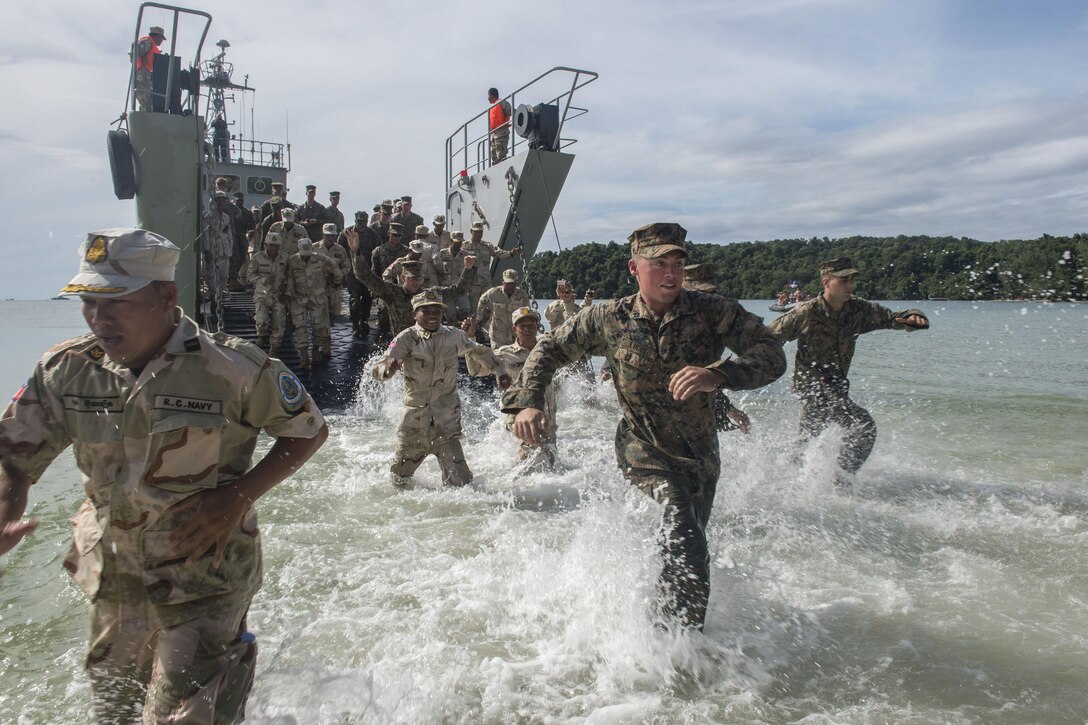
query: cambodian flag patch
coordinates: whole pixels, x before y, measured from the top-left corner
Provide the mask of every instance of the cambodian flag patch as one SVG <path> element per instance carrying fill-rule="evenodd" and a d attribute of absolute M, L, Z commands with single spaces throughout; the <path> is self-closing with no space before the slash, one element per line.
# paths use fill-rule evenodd
<path fill-rule="evenodd" d="M 288 370 L 284 370 L 279 373 L 278 380 L 278 384 L 281 395 L 288 406 L 293 407 L 297 405 L 303 398 L 305 391 L 303 386 L 296 376 Z"/>

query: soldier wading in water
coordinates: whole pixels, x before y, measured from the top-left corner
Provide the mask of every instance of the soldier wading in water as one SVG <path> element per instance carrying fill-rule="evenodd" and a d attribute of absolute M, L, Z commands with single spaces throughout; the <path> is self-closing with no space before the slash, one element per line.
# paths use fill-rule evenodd
<path fill-rule="evenodd" d="M 514 429 L 518 439 L 540 446 L 550 422 L 544 413 L 547 388 L 558 369 L 588 355 L 606 357 L 623 413 L 616 436 L 616 456 L 622 472 L 629 482 L 664 505 L 664 567 L 661 575 L 665 614 L 686 626 L 701 628 L 705 619 L 709 593 L 709 556 L 705 534 L 720 471 L 719 450 L 713 403 L 716 388 L 753 389 L 766 385 L 782 375 L 786 366 L 783 348 L 757 316 L 745 311 L 735 300 L 683 289 L 686 229 L 674 223 L 653 223 L 632 232 L 629 273 L 637 279 L 639 293 L 581 310 L 574 318 L 536 343 L 516 384 L 503 396 L 503 412 L 516 413 Z M 726 347 L 739 357 L 722 361 Z"/>

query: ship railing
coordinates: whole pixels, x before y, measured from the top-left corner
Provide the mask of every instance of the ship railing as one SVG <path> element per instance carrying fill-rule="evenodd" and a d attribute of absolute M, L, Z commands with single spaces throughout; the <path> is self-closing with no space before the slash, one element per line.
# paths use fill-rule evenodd
<path fill-rule="evenodd" d="M 509 135 L 512 140 L 509 155 L 514 155 L 530 141 L 521 137 L 513 130 L 514 114 L 520 103 L 538 104 L 544 103 L 561 107 L 558 130 L 550 150 L 560 151 L 576 143 L 578 139 L 562 137 L 562 132 L 567 122 L 588 113 L 588 109 L 573 105 L 571 101 L 576 91 L 596 79 L 599 74 L 587 70 L 558 66 L 548 70 L 501 99 L 509 104 L 512 111 L 510 121 L 511 129 Z M 489 125 L 490 103 L 482 111 L 461 125 L 446 141 L 445 189 L 454 185 L 459 177 L 479 173 L 490 166 L 491 137 Z M 557 86 L 566 89 L 547 100 L 541 100 L 540 94 L 552 93 Z M 569 88 L 565 81 L 569 77 Z"/>
<path fill-rule="evenodd" d="M 260 141 L 242 138 L 232 138 L 229 143 L 230 163 L 243 164 L 262 167 L 290 169 L 290 145 L 285 143 Z M 208 143 L 213 143 L 210 131 L 207 137 Z"/>
<path fill-rule="evenodd" d="M 139 39 L 144 33 L 144 11 L 152 8 L 166 11 L 171 14 L 168 37 L 169 49 L 167 66 L 165 90 L 157 92 L 152 88 L 153 107 L 162 112 L 194 116 L 198 110 L 198 93 L 199 76 L 193 77 L 200 64 L 201 53 L 212 19 L 211 15 L 205 12 L 154 2 L 144 2 L 140 4 L 132 45 L 132 59 L 125 108 L 129 111 L 135 111 L 137 102 L 134 91 L 135 87 L 136 61 L 135 52 Z M 190 64 L 193 71 L 174 68 L 181 63 L 177 59 L 179 22 L 182 15 L 191 15 L 204 20 L 199 39 L 192 54 Z M 183 86 L 189 92 L 183 104 L 173 96 L 172 90 L 177 91 L 178 97 Z M 181 74 L 184 78 L 177 78 L 174 74 Z M 179 101 L 175 106 L 174 99 Z"/>

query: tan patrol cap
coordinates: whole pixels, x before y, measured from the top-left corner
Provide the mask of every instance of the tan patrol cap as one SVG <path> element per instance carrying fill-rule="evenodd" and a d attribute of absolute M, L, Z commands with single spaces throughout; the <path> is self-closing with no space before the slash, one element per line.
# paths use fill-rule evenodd
<path fill-rule="evenodd" d="M 685 246 L 686 230 L 677 223 L 652 223 L 636 229 L 628 238 L 631 243 L 631 252 L 647 258 L 657 258 L 674 251 L 678 251 L 687 254 Z"/>
<path fill-rule="evenodd" d="M 422 254 L 425 250 L 425 245 L 423 241 L 418 239 L 414 239 L 407 245 L 410 251 L 418 254 Z"/>
<path fill-rule="evenodd" d="M 136 228 L 114 228 L 89 233 L 79 249 L 81 260 L 79 272 L 59 293 L 63 295 L 83 295 L 100 298 L 120 297 L 137 291 L 154 281 L 172 282 L 180 254 L 180 249 L 164 237 L 153 232 Z"/>
<path fill-rule="evenodd" d="M 295 209 L 290 207 L 286 207 L 280 211 L 281 217 L 285 220 L 293 220 L 295 213 Z"/>
<path fill-rule="evenodd" d="M 444 306 L 444 302 L 441 294 L 434 289 L 427 289 L 413 296 L 411 302 L 413 311 L 422 307 L 429 306 Z"/>
<path fill-rule="evenodd" d="M 539 323 L 540 319 L 540 315 L 535 311 L 528 307 L 520 307 L 512 313 L 512 324 L 515 325 L 522 319 L 527 317 L 531 317 Z"/>
<path fill-rule="evenodd" d="M 430 232 L 430 228 L 425 225 L 419 225 L 415 227 L 415 233 L 417 237 L 422 236 L 427 236 Z"/>
<path fill-rule="evenodd" d="M 155 34 L 163 36 L 165 40 L 165 34 L 164 29 L 160 26 L 151 26 L 148 32 L 148 35 L 155 35 Z"/>
<path fill-rule="evenodd" d="M 279 246 L 282 242 L 281 235 L 277 232 L 269 232 L 266 237 L 264 242 L 265 246 Z"/>
<path fill-rule="evenodd" d="M 504 282 L 517 282 L 519 278 L 517 270 L 513 269 L 505 269 L 502 274 L 502 278 Z"/>
<path fill-rule="evenodd" d="M 436 214 L 433 218 L 433 224 L 445 224 L 446 220 L 445 215 L 440 214 Z"/>
<path fill-rule="evenodd" d="M 481 231 L 485 228 L 482 222 L 477 221 L 472 223 L 470 228 L 474 231 Z"/>
<path fill-rule="evenodd" d="M 451 243 L 454 242 L 464 242 L 464 236 L 463 232 L 459 231 L 452 231 L 450 234 Z"/>
<path fill-rule="evenodd" d="M 310 239 L 306 238 L 298 241 L 298 253 L 304 257 L 313 255 L 313 243 Z"/>
<path fill-rule="evenodd" d="M 336 223 L 328 223 L 323 225 L 322 230 L 323 234 L 328 235 L 336 235 L 339 233 Z"/>

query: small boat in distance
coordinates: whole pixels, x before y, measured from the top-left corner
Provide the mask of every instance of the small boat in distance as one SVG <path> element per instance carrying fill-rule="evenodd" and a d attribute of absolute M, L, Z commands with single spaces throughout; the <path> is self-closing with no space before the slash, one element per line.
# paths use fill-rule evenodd
<path fill-rule="evenodd" d="M 798 303 L 795 302 L 783 304 L 777 302 L 770 305 L 769 308 L 771 311 L 780 312 L 784 312 L 788 311 L 797 305 Z"/>

